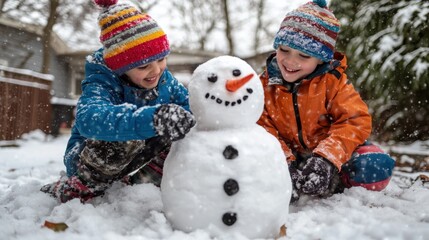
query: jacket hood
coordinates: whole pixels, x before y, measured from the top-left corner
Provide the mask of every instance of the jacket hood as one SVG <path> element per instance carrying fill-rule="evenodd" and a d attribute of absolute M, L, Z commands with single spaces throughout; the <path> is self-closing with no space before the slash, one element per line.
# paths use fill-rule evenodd
<path fill-rule="evenodd" d="M 100 73 L 113 74 L 117 76 L 110 68 L 108 68 L 104 60 L 103 55 L 103 48 L 101 48 L 86 57 L 85 73 L 86 77 L 96 73 L 98 74 Z"/>

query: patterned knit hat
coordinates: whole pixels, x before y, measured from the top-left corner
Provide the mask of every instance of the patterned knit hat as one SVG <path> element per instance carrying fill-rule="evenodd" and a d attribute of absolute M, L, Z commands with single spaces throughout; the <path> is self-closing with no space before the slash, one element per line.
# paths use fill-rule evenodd
<path fill-rule="evenodd" d="M 99 25 L 101 29 L 100 40 L 104 47 L 104 59 L 107 66 L 120 76 L 127 71 L 134 68 L 166 57 L 170 51 L 168 40 L 166 34 L 148 14 L 142 13 L 132 6 L 127 4 L 116 4 L 118 0 L 94 0 L 95 3 L 103 8 L 102 13 L 98 16 Z"/>
<path fill-rule="evenodd" d="M 281 24 L 280 28 L 275 37 L 273 46 L 275 50 L 281 45 L 285 45 L 305 53 L 313 57 L 320 59 L 325 62 L 329 62 L 333 58 L 337 36 L 340 29 L 340 23 L 331 10 L 327 8 L 327 4 L 325 0 L 313 0 L 313 2 L 309 2 L 301 6 L 295 10 L 287 14 Z"/>

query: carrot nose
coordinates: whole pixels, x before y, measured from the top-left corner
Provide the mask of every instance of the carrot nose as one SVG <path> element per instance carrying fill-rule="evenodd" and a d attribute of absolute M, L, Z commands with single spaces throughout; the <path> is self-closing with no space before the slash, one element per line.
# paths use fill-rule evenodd
<path fill-rule="evenodd" d="M 236 91 L 244 85 L 250 80 L 251 80 L 254 75 L 253 73 L 252 73 L 248 75 L 243 77 L 243 78 L 227 80 L 226 83 L 226 89 L 231 92 L 235 92 Z"/>

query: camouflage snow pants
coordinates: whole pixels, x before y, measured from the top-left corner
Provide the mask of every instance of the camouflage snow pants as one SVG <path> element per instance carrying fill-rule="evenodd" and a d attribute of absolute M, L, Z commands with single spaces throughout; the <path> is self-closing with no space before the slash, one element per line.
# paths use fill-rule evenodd
<path fill-rule="evenodd" d="M 164 161 L 168 153 L 171 143 L 169 139 L 159 137 L 155 137 L 147 140 L 137 140 L 122 142 L 111 142 L 87 139 L 84 148 L 80 154 L 80 158 L 78 164 L 78 176 L 84 182 L 90 185 L 106 186 L 115 181 L 124 179 L 129 176 L 131 183 L 153 183 L 158 186 L 160 185 Z"/>

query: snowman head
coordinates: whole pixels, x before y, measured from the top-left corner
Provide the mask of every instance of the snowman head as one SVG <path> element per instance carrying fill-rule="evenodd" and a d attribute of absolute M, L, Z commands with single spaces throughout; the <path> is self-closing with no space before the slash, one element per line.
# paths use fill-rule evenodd
<path fill-rule="evenodd" d="M 188 86 L 191 111 L 192 111 L 197 120 L 196 128 L 200 130 L 216 130 L 226 128 L 240 128 L 255 124 L 263 112 L 264 98 L 262 85 L 258 76 L 251 66 L 239 58 L 230 56 L 221 56 L 212 59 L 200 65 L 194 72 Z"/>

